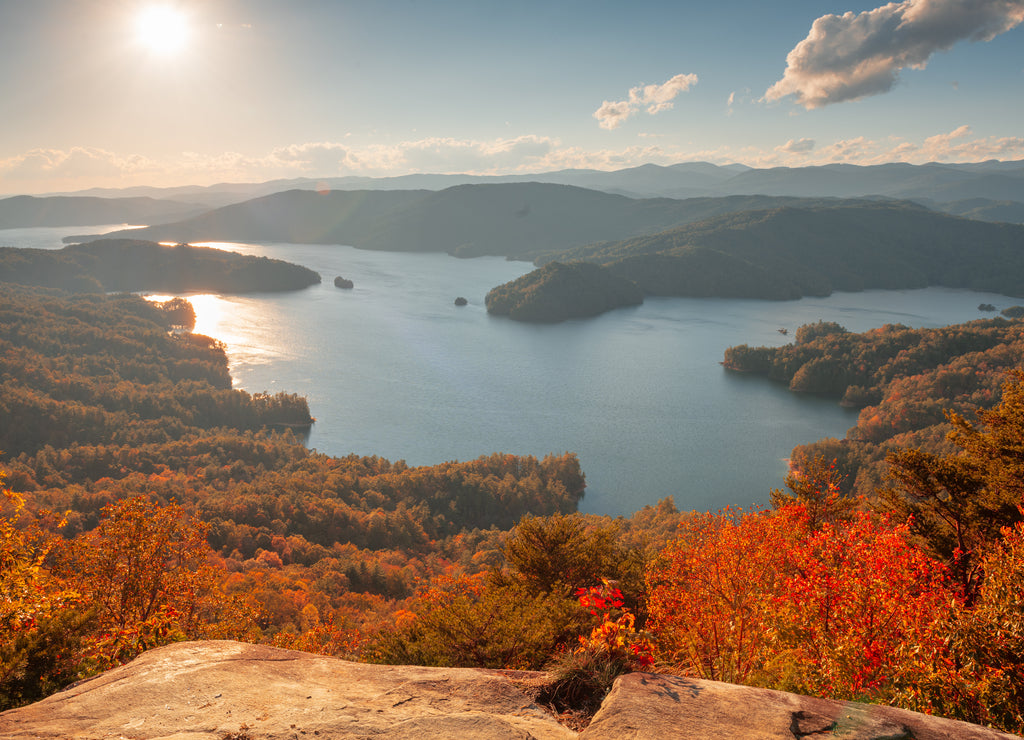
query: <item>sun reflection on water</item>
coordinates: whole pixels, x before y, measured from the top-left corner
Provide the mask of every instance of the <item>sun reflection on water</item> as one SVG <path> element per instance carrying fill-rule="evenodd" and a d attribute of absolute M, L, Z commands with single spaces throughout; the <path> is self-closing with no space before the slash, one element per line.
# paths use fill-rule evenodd
<path fill-rule="evenodd" d="M 228 341 L 223 335 L 224 312 L 223 300 L 220 296 L 209 294 L 192 295 L 182 296 L 191 303 L 196 316 L 196 321 L 192 332 L 212 337 L 226 343 Z M 169 294 L 147 294 L 143 296 L 146 300 L 159 303 L 165 302 L 179 296 Z"/>
<path fill-rule="evenodd" d="M 196 323 L 193 329 L 194 333 L 210 336 L 228 344 L 228 340 L 224 335 L 224 322 L 225 318 L 224 301 L 220 296 L 209 294 L 190 295 L 186 298 L 191 303 L 196 315 Z"/>

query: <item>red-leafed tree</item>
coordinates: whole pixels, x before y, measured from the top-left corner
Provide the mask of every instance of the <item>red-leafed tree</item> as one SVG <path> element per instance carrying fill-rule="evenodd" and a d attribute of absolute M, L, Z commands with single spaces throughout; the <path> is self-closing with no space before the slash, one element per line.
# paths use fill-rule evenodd
<path fill-rule="evenodd" d="M 771 512 L 709 514 L 695 519 L 667 549 L 649 573 L 651 630 L 656 636 L 661 658 L 681 672 L 711 679 L 765 685 L 838 698 L 879 698 L 894 690 L 894 679 L 904 674 L 911 650 L 919 651 L 921 660 L 932 660 L 943 648 L 935 636 L 935 624 L 947 612 L 952 594 L 946 585 L 943 568 L 906 541 L 906 527 L 858 513 L 846 521 L 812 523 L 805 506 L 791 503 Z"/>

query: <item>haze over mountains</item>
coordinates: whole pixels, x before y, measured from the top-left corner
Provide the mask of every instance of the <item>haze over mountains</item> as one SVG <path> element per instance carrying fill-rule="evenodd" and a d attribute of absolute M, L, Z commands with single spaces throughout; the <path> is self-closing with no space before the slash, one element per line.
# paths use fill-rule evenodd
<path fill-rule="evenodd" d="M 57 196 L 44 197 L 28 196 L 16 196 L 0 200 L 0 228 L 51 227 L 83 225 L 97 225 L 117 223 L 150 223 L 171 221 L 189 217 L 208 209 L 201 205 L 173 200 L 164 200 L 147 196 L 133 197 Z"/>
<path fill-rule="evenodd" d="M 225 183 L 207 187 L 96 189 L 61 195 L 112 197 L 146 197 L 181 200 L 213 208 L 292 189 L 345 190 L 439 190 L 457 185 L 535 182 L 570 185 L 638 198 L 666 197 L 673 198 L 718 197 L 733 195 L 782 195 L 816 197 L 855 197 L 878 196 L 944 204 L 976 199 L 1024 204 L 1024 161 L 990 161 L 975 163 L 932 163 L 921 165 L 897 163 L 866 166 L 838 164 L 811 167 L 758 169 L 736 164 L 721 166 L 703 162 L 689 162 L 666 166 L 650 164 L 613 171 L 574 169 L 532 174 L 499 176 L 417 174 L 383 178 L 355 177 L 289 179 L 253 184 Z"/>
<path fill-rule="evenodd" d="M 1024 296 L 1024 226 L 1001 222 L 1024 222 L 1024 162 L 991 162 L 971 164 L 888 165 L 758 169 L 693 162 L 664 167 L 650 165 L 613 172 L 569 170 L 542 175 L 486 178 L 457 175 L 417 175 L 379 180 L 344 178 L 318 182 L 315 189 L 276 189 L 309 181 L 163 191 L 179 200 L 151 200 L 156 190 L 134 189 L 132 199 L 103 200 L 93 196 L 0 201 L 0 215 L 26 203 L 36 222 L 71 223 L 68 219 L 87 218 L 92 208 L 109 224 L 113 207 L 149 208 L 156 222 L 162 213 L 186 216 L 105 236 L 179 243 L 208 241 L 340 244 L 375 250 L 448 253 L 459 257 L 502 256 L 545 264 L 553 261 L 593 263 L 608 271 L 548 269 L 491 294 L 488 309 L 527 320 L 559 320 L 635 303 L 646 295 L 789 299 L 838 291 L 942 285 Z M 268 194 L 198 212 L 195 203 L 261 192 Z"/>

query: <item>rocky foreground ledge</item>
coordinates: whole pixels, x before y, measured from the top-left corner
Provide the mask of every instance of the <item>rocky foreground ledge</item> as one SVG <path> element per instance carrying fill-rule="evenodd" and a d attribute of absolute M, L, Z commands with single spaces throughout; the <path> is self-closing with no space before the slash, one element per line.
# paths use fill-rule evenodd
<path fill-rule="evenodd" d="M 327 657 L 229 641 L 180 643 L 153 650 L 131 662 L 32 705 L 0 714 L 0 737 L 7 739 L 116 740 L 298 740 L 302 738 L 390 738 L 468 740 L 613 740 L 667 738 L 745 740 L 840 737 L 849 740 L 984 740 L 1016 737 L 977 726 L 886 707 L 829 701 L 762 689 L 670 676 L 636 673 L 621 677 L 588 728 L 579 734 L 563 726 L 531 699 L 532 690 L 544 683 L 545 673 L 358 664 Z"/>

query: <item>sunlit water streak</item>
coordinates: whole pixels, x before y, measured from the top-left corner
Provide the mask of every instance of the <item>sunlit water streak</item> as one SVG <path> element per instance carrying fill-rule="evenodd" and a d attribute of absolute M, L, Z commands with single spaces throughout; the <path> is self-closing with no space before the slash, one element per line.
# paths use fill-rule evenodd
<path fill-rule="evenodd" d="M 781 487 L 792 446 L 829 436 L 843 437 L 857 417 L 831 400 L 795 394 L 766 379 L 727 372 L 719 366 L 725 349 L 734 344 L 777 345 L 791 341 L 797 327 L 821 318 L 861 331 L 888 323 L 933 327 L 983 317 L 976 308 L 982 301 L 1003 308 L 1015 302 L 1002 296 L 941 289 L 852 293 L 784 302 L 660 298 L 592 319 L 537 326 L 488 316 L 483 305 L 487 289 L 527 272 L 531 265 L 490 258 L 459 260 L 444 255 L 371 252 L 333 245 L 230 245 L 238 251 L 285 259 L 320 271 L 324 283 L 298 292 L 239 296 L 191 296 L 199 318 L 196 330 L 226 342 L 235 386 L 251 391 L 287 391 L 306 395 L 316 420 L 308 444 L 327 454 L 375 454 L 416 465 L 471 458 L 497 451 L 539 455 L 569 451 L 578 453 L 589 484 L 582 511 L 624 515 L 671 494 L 681 508 L 708 509 L 766 503 L 770 488 Z M 336 274 L 354 280 L 352 291 L 333 287 Z M 454 297 L 465 296 L 470 305 L 455 307 Z"/>

